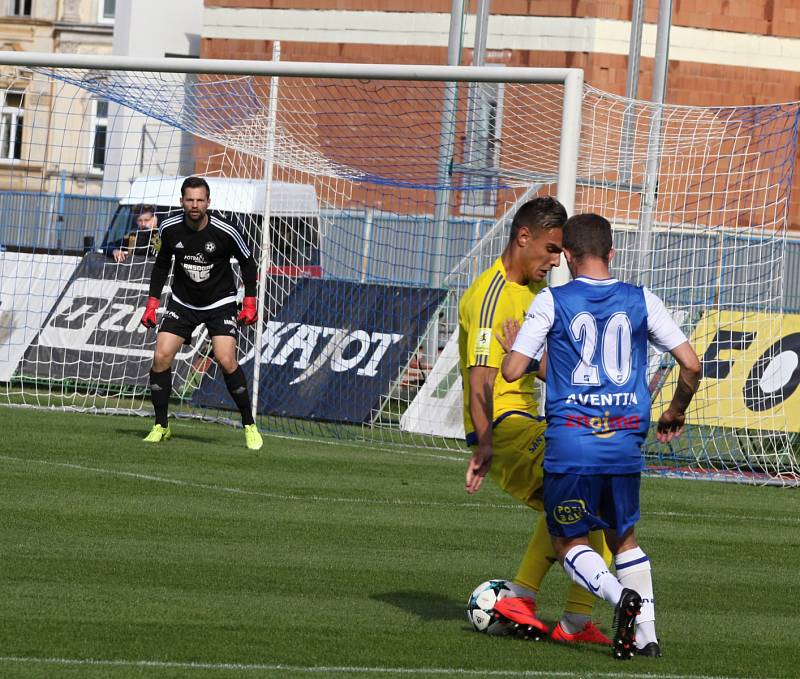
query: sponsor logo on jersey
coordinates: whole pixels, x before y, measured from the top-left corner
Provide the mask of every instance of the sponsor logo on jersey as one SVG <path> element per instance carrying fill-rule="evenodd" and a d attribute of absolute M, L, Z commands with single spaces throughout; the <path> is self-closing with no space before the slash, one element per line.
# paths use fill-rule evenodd
<path fill-rule="evenodd" d="M 196 283 L 201 283 L 209 279 L 214 265 L 203 265 L 182 263 L 182 267 L 189 278 Z"/>
<path fill-rule="evenodd" d="M 475 355 L 489 355 L 492 333 L 492 328 L 480 328 L 475 343 Z"/>
<path fill-rule="evenodd" d="M 184 249 L 184 246 L 182 242 L 180 241 L 175 245 L 175 249 Z"/>
<path fill-rule="evenodd" d="M 216 249 L 216 244 L 213 242 L 209 241 L 205 243 L 204 248 L 205 252 L 209 254 L 213 254 L 214 253 Z"/>
<path fill-rule="evenodd" d="M 569 394 L 565 402 L 568 405 L 574 405 L 597 406 L 601 407 L 608 406 L 623 406 L 638 405 L 638 400 L 635 392 L 619 392 L 621 393 L 591 394 L 577 394 L 573 393 Z"/>
<path fill-rule="evenodd" d="M 197 264 L 206 264 L 207 262 L 206 257 L 201 253 L 196 254 L 189 254 L 183 256 L 183 260 L 193 262 Z"/>
<path fill-rule="evenodd" d="M 593 417 L 581 414 L 566 414 L 566 428 L 576 428 L 589 429 L 593 435 L 602 438 L 609 438 L 615 435 L 617 431 L 626 430 L 639 430 L 641 423 L 641 419 L 638 415 L 611 417 L 607 410 L 602 417 L 597 416 Z"/>
<path fill-rule="evenodd" d="M 562 502 L 553 509 L 553 514 L 554 518 L 559 524 L 566 525 L 574 524 L 580 521 L 586 514 L 586 509 L 584 501 L 579 499 L 570 499 Z"/>

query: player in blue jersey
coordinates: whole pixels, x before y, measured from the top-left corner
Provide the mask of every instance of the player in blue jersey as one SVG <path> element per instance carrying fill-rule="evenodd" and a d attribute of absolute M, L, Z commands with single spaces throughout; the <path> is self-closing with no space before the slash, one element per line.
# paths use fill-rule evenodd
<path fill-rule="evenodd" d="M 655 632 L 655 610 L 649 558 L 637 543 L 634 527 L 639 518 L 639 488 L 643 460 L 640 449 L 649 429 L 651 401 L 647 382 L 648 340 L 659 350 L 671 352 L 679 366 L 678 383 L 671 404 L 658 420 L 656 436 L 663 443 L 682 433 L 687 408 L 699 385 L 700 363 L 687 338 L 671 318 L 662 301 L 647 289 L 616 281 L 608 272 L 613 253 L 610 222 L 598 215 L 586 214 L 569 218 L 563 229 L 563 250 L 574 280 L 563 286 L 545 289 L 535 297 L 510 353 L 503 359 L 502 374 L 508 382 L 519 378 L 547 341 L 546 442 L 544 462 L 544 503 L 548 526 L 558 558 L 572 580 L 615 606 L 614 657 L 626 660 L 634 655 L 661 656 Z M 589 547 L 588 532 L 603 527 L 610 549 L 614 552 L 617 577 L 610 573 L 602 557 Z"/>

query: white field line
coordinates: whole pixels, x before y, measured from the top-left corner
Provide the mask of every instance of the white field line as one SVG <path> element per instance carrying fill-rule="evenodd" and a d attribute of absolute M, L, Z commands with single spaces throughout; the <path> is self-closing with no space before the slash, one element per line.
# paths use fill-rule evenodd
<path fill-rule="evenodd" d="M 258 497 L 283 501 L 320 502 L 392 506 L 495 509 L 518 511 L 528 509 L 525 505 L 518 503 L 489 503 L 476 501 L 454 502 L 367 498 L 332 496 L 284 494 L 202 483 L 153 475 L 94 467 L 78 464 L 0 455 L 0 460 L 28 464 L 34 464 L 86 472 L 200 489 L 236 495 Z M 732 519 L 750 522 L 770 523 L 788 525 L 800 525 L 800 517 L 792 517 L 716 514 L 702 514 L 668 511 L 641 512 L 645 516 L 652 517 L 719 520 L 724 521 Z"/>
<path fill-rule="evenodd" d="M 389 453 L 393 455 L 420 457 L 454 462 L 465 463 L 471 454 L 470 450 L 454 451 L 450 455 L 425 452 L 421 450 L 414 450 L 403 447 L 399 444 L 395 447 L 391 444 L 387 447 L 374 447 L 366 441 L 354 440 L 349 442 L 290 435 L 285 435 L 273 433 L 263 433 L 265 440 L 271 438 L 295 441 L 301 441 L 325 445 L 340 446 L 352 448 L 359 448 L 366 452 L 374 452 Z"/>
<path fill-rule="evenodd" d="M 215 663 L 139 660 L 117 660 L 0 656 L 0 664 L 15 664 L 68 666 L 173 669 L 225 671 L 263 671 L 317 674 L 364 674 L 385 675 L 390 674 L 493 677 L 561 677 L 577 679 L 585 678 L 610 679 L 740 679 L 736 677 L 724 675 L 698 675 L 614 672 L 594 672 L 577 674 L 573 672 L 536 670 L 492 670 L 451 667 L 374 667 L 352 666 L 305 666 L 281 664 L 239 663 Z"/>

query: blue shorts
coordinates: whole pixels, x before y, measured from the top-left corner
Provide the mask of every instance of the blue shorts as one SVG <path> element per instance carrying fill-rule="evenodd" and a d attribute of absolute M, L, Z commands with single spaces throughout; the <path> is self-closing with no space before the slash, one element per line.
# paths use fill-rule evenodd
<path fill-rule="evenodd" d="M 621 536 L 636 524 L 640 517 L 639 497 L 641 473 L 610 475 L 583 475 L 563 473 L 552 473 L 545 471 L 543 491 L 547 525 L 551 536 L 571 538 L 586 535 L 594 529 L 612 528 Z"/>

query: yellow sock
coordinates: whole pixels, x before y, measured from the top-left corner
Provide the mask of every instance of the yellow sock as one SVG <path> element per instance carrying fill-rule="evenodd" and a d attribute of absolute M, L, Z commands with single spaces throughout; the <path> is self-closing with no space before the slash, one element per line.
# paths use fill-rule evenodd
<path fill-rule="evenodd" d="M 584 588 L 573 582 L 568 588 L 566 605 L 565 606 L 565 613 L 574 613 L 587 616 L 591 616 L 596 597 Z M 602 530 L 589 532 L 589 543 L 591 548 L 602 556 L 607 566 L 611 566 L 613 556 L 610 550 L 606 544 Z"/>
<path fill-rule="evenodd" d="M 535 593 L 539 591 L 541 583 L 548 571 L 557 558 L 553 549 L 544 514 L 540 513 L 539 518 L 513 582 Z"/>

